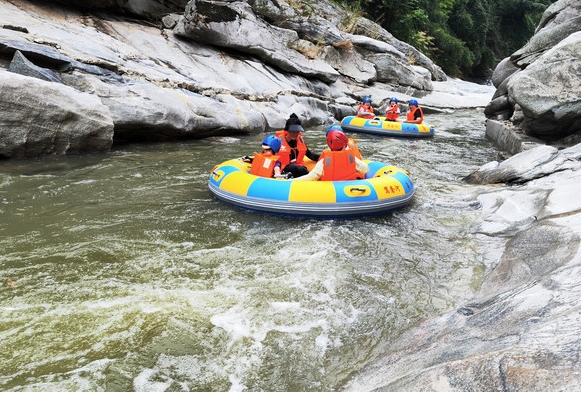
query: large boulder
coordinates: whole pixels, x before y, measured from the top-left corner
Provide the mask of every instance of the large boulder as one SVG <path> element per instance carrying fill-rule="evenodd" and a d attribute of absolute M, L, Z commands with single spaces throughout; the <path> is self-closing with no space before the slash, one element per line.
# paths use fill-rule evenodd
<path fill-rule="evenodd" d="M 436 65 L 426 56 L 412 46 L 402 41 L 395 39 L 391 33 L 366 18 L 358 17 L 353 23 L 353 33 L 363 36 L 367 36 L 372 31 L 376 41 L 382 41 L 390 45 L 407 59 L 408 62 L 416 66 L 420 66 L 428 70 L 431 76 L 431 80 L 441 82 L 447 80 L 447 77 L 440 67 Z"/>
<path fill-rule="evenodd" d="M 542 145 L 513 156 L 501 163 L 493 161 L 481 167 L 480 169 L 465 177 L 464 181 L 473 184 L 514 183 L 523 183 L 542 176 L 552 173 L 563 165 L 567 158 L 559 152 L 557 148 L 545 145 Z"/>
<path fill-rule="evenodd" d="M 486 118 L 498 120 L 509 120 L 519 129 L 528 135 L 552 141 L 578 133 L 581 129 L 581 104 L 579 94 L 579 84 L 578 71 L 580 64 L 578 55 L 581 43 L 581 0 L 559 0 L 547 8 L 533 36 L 526 45 L 498 64 L 493 74 L 493 83 L 497 90 L 485 110 Z"/>
<path fill-rule="evenodd" d="M 280 28 L 270 25 L 256 17 L 250 5 L 244 2 L 225 2 L 201 0 L 189 3 L 183 19 L 174 29 L 175 33 L 197 42 L 235 50 L 257 56 L 263 61 L 287 72 L 320 79 L 325 82 L 333 82 L 339 77 L 339 73 L 326 63 L 320 60 L 312 60 L 292 48 L 297 46 L 299 41 L 298 35 L 294 30 Z"/>
<path fill-rule="evenodd" d="M 60 154 L 102 151 L 108 151 L 113 143 L 113 121 L 109 108 L 102 103 L 98 96 L 81 92 L 59 83 L 45 81 L 34 77 L 24 76 L 0 69 L 0 84 L 2 91 L 0 98 L 0 158 L 19 158 L 32 157 L 50 154 Z"/>
<path fill-rule="evenodd" d="M 494 87 L 498 88 L 505 80 L 520 69 L 511 62 L 510 57 L 506 57 L 498 63 L 492 75 L 492 79 L 491 80 L 494 86 Z"/>
<path fill-rule="evenodd" d="M 563 137 L 573 134 L 581 130 L 581 80 L 578 75 L 581 68 L 581 60 L 578 55 L 581 51 L 581 32 L 576 32 L 561 41 L 554 47 L 544 53 L 532 64 L 522 71 L 511 77 L 508 83 L 508 94 L 521 107 L 524 115 L 524 121 L 522 125 L 529 135 L 551 139 Z"/>
<path fill-rule="evenodd" d="M 545 52 L 553 47 L 573 33 L 581 30 L 581 0 L 560 0 L 547 8 L 541 19 L 533 37 L 528 41 L 526 45 L 511 55 L 511 61 L 520 68 L 525 68 L 532 63 Z"/>

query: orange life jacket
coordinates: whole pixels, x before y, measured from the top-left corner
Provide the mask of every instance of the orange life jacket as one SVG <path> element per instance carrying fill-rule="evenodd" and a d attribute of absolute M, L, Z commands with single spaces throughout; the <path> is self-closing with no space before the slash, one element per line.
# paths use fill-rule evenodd
<path fill-rule="evenodd" d="M 352 151 L 355 157 L 362 160 L 362 156 L 357 146 L 352 138 L 349 138 L 349 139 L 346 150 Z"/>
<path fill-rule="evenodd" d="M 307 147 L 302 136 L 301 132 L 297 138 L 297 147 L 293 149 L 289 145 L 286 139 L 286 135 L 287 131 L 281 130 L 276 132 L 275 136 L 280 137 L 282 141 L 281 147 L 278 153 L 281 164 L 281 169 L 284 169 L 284 167 L 291 163 L 291 150 L 295 150 L 296 160 L 292 162 L 298 165 L 304 165 L 303 160 L 307 150 Z"/>
<path fill-rule="evenodd" d="M 423 119 L 423 112 L 422 110 L 419 106 L 415 108 L 415 110 L 407 112 L 407 119 L 408 121 L 412 121 L 416 119 L 415 116 L 416 111 L 420 110 L 420 118 Z"/>
<path fill-rule="evenodd" d="M 323 174 L 320 179 L 325 181 L 344 180 L 353 180 L 357 178 L 356 165 L 355 156 L 351 150 L 332 151 L 328 150 L 323 150 L 320 160 L 323 160 L 324 169 L 323 170 Z"/>
<path fill-rule="evenodd" d="M 270 154 L 255 153 L 250 170 L 250 173 L 257 176 L 271 178 L 273 175 L 276 162 L 279 160 L 279 156 Z"/>
<path fill-rule="evenodd" d="M 373 108 L 370 105 L 369 108 L 366 108 L 363 103 L 361 104 L 360 104 L 357 110 L 357 117 L 365 118 L 368 119 L 372 119 L 375 117 Z M 365 112 L 371 112 L 371 114 L 360 114 L 360 111 L 364 113 Z"/>
<path fill-rule="evenodd" d="M 393 121 L 397 120 L 399 116 L 399 111 L 398 113 L 399 108 L 396 104 L 394 107 L 390 108 L 386 111 L 386 119 L 392 121 Z"/>

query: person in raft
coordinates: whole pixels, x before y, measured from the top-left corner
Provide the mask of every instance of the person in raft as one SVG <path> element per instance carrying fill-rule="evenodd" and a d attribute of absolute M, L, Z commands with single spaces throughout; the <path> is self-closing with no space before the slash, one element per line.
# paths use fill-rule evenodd
<path fill-rule="evenodd" d="M 356 158 L 362 160 L 362 156 L 355 142 L 352 138 L 348 138 L 348 143 L 346 149 L 347 150 L 351 150 Z M 344 133 L 344 131 L 340 125 L 332 125 L 327 129 L 326 134 L 327 137 L 331 131 L 336 130 L 337 130 Z"/>
<path fill-rule="evenodd" d="M 251 163 L 250 173 L 257 176 L 271 178 L 271 177 L 280 178 L 284 176 L 281 173 L 281 163 L 277 154 L 279 151 L 282 143 L 281 140 L 273 135 L 268 135 L 263 139 L 261 147 L 263 152 L 259 153 L 255 153 L 253 157 L 246 156 L 242 158 L 243 161 Z"/>
<path fill-rule="evenodd" d="M 321 155 L 320 159 L 310 173 L 295 179 L 293 181 L 314 180 L 330 181 L 347 180 L 353 180 L 363 177 L 369 170 L 369 166 L 361 160 L 355 157 L 353 151 L 346 149 L 349 138 L 342 132 L 338 130 L 332 130 L 327 135 L 326 139 L 330 150 L 324 150 Z"/>
<path fill-rule="evenodd" d="M 391 121 L 399 121 L 400 108 L 398 104 L 398 99 L 395 97 L 391 97 L 393 98 L 390 98 L 385 112 L 386 120 Z"/>
<path fill-rule="evenodd" d="M 296 178 L 310 173 L 304 163 L 305 156 L 314 161 L 319 161 L 320 154 L 315 154 L 309 150 L 302 136 L 303 129 L 300 120 L 297 115 L 293 113 L 286 122 L 284 129 L 277 132 L 275 135 L 281 139 L 282 143 L 278 154 L 282 167 L 282 175 L 289 176 Z"/>
<path fill-rule="evenodd" d="M 419 105 L 417 100 L 416 99 L 412 99 L 408 102 L 409 108 L 407 115 L 406 123 L 419 124 L 423 123 L 424 119 L 423 111 Z"/>
<path fill-rule="evenodd" d="M 359 106 L 358 105 L 356 116 L 361 118 L 372 119 L 376 116 L 373 109 L 371 105 L 372 101 L 370 97 L 365 97 Z"/>

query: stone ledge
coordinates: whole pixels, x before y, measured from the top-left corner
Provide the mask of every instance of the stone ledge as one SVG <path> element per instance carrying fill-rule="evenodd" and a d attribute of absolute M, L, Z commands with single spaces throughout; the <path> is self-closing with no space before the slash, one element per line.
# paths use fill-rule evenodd
<path fill-rule="evenodd" d="M 502 121 L 490 119 L 486 119 L 486 137 L 495 143 L 498 148 L 503 151 L 512 155 L 546 144 L 542 140 L 525 135 L 511 123 L 507 121 Z"/>

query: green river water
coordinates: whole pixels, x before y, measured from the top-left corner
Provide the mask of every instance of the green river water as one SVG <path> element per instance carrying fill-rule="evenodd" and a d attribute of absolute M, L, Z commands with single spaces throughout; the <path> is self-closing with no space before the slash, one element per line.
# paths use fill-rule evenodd
<path fill-rule="evenodd" d="M 243 211 L 215 200 L 207 188 L 208 179 L 214 164 L 257 151 L 263 135 L 167 143 L 117 146 L 110 153 L 78 156 L 59 156 L 0 162 L 0 391 L 339 391 L 346 381 L 402 332 L 428 316 L 456 307 L 478 288 L 484 269 L 480 249 L 470 230 L 480 217 L 471 187 L 460 179 L 496 157 L 497 152 L 484 136 L 484 115 L 477 110 L 426 116 L 436 130 L 434 138 L 414 140 L 352 134 L 365 158 L 392 163 L 409 171 L 418 190 L 410 206 L 385 216 L 347 220 L 293 219 Z M 320 151 L 325 145 L 323 128 L 306 130 L 305 137 L 312 151 Z"/>

